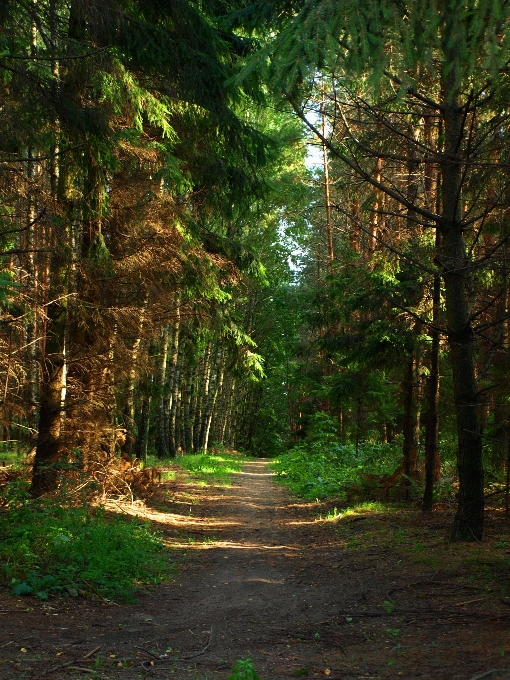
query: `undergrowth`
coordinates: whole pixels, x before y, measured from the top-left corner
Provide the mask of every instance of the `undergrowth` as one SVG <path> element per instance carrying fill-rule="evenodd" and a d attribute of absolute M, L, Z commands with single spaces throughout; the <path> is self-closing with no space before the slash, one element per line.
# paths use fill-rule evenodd
<path fill-rule="evenodd" d="M 399 466 L 402 457 L 401 443 L 396 441 L 390 444 L 366 442 L 360 444 L 357 451 L 354 444 L 342 444 L 337 437 L 336 426 L 328 414 L 320 412 L 315 415 L 309 432 L 303 444 L 296 446 L 287 453 L 279 456 L 273 465 L 279 481 L 289 487 L 292 492 L 308 500 L 321 499 L 333 496 L 341 498 L 349 487 L 363 484 L 363 477 L 369 474 L 379 475 L 390 474 Z"/>
<path fill-rule="evenodd" d="M 26 482 L 14 482 L 0 491 L 0 503 L 3 509 L 0 513 L 0 579 L 17 595 L 33 595 L 45 600 L 52 594 L 62 593 L 92 595 L 99 593 L 102 597 L 134 602 L 134 594 L 140 585 L 159 583 L 171 574 L 173 567 L 159 535 L 151 530 L 148 524 L 137 519 L 107 515 L 102 508 L 91 508 L 85 504 L 74 506 L 68 503 L 64 494 L 58 498 L 30 499 Z"/>
<path fill-rule="evenodd" d="M 205 454 L 201 453 L 184 455 L 177 458 L 175 462 L 180 466 L 188 471 L 193 475 L 203 481 L 228 485 L 232 474 L 241 471 L 246 458 L 239 454 L 235 454 L 224 452 L 218 454 Z"/>

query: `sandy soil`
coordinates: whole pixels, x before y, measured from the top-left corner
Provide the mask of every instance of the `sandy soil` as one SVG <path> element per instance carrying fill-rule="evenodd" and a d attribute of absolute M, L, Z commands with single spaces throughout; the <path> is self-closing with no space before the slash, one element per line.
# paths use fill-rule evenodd
<path fill-rule="evenodd" d="M 300 676 L 351 679 L 418 678 L 436 680 L 466 680 L 490 670 L 510 667 L 510 610 L 501 599 L 465 582 L 459 573 L 434 569 L 406 559 L 402 551 L 391 549 L 387 543 L 367 545 L 362 539 L 370 520 L 359 516 L 345 521 L 341 533 L 333 523 L 317 522 L 317 507 L 295 499 L 273 481 L 265 461 L 248 462 L 241 473 L 234 476 L 232 487 L 204 487 L 188 481 L 168 482 L 166 496 L 144 510 L 182 560 L 177 580 L 142 593 L 136 605 L 121 605 L 67 598 L 54 599 L 46 603 L 0 595 L 0 679 L 27 678 L 53 680 L 94 677 L 130 680 L 138 677 L 206 680 L 229 678 L 234 661 L 250 657 L 261 680 L 279 680 Z M 142 512 L 142 507 L 124 506 L 124 512 Z M 510 678 L 510 672 L 491 677 Z"/>

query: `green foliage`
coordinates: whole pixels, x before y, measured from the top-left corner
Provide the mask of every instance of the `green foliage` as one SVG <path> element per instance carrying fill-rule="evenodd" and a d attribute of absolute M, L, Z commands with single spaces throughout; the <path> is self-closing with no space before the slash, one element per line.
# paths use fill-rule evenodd
<path fill-rule="evenodd" d="M 337 437 L 335 424 L 329 415 L 319 411 L 311 419 L 311 427 L 303 444 L 296 446 L 286 454 L 280 456 L 274 464 L 274 468 L 280 481 L 290 488 L 292 492 L 307 499 L 324 498 L 331 496 L 341 496 L 345 488 L 361 482 L 361 474 L 380 474 L 391 473 L 397 467 L 401 457 L 401 448 L 398 442 L 387 444 L 371 442 L 364 442 L 360 444 L 357 451 L 353 444 L 342 444 Z"/>
<path fill-rule="evenodd" d="M 202 480 L 213 482 L 228 483 L 232 474 L 241 471 L 245 458 L 237 454 L 229 454 L 223 451 L 220 455 L 199 453 L 185 455 L 174 461 L 188 471 Z"/>
<path fill-rule="evenodd" d="M 134 601 L 133 595 L 138 585 L 158 583 L 170 574 L 172 567 L 160 536 L 151 530 L 148 524 L 135 519 L 107 515 L 102 508 L 92 509 L 83 505 L 74 507 L 55 499 L 30 500 L 25 482 L 10 483 L 2 490 L 0 501 L 5 510 L 0 516 L 0 562 L 2 566 L 2 580 L 11 586 L 14 595 L 34 595 L 40 599 L 47 599 L 51 593 L 87 588 L 88 584 L 106 598 Z"/>
<path fill-rule="evenodd" d="M 237 660 L 233 668 L 233 671 L 229 679 L 230 680 L 260 680 L 260 678 L 256 672 L 252 662 L 251 658 L 248 658 L 244 660 Z"/>

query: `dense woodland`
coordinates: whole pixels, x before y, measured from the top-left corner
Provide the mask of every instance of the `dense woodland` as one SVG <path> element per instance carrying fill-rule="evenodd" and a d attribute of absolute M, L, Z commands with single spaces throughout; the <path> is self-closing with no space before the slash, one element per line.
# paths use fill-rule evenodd
<path fill-rule="evenodd" d="M 86 472 L 118 456 L 165 459 L 221 445 L 266 457 L 295 451 L 306 461 L 329 452 L 331 465 L 363 468 L 389 480 L 404 479 L 406 498 L 422 493 L 424 510 L 432 510 L 435 482 L 448 475 L 459 499 L 451 540 L 482 539 L 485 491 L 510 484 L 509 280 L 510 10 L 504 2 L 463 0 L 436 2 L 288 0 L 248 2 L 123 0 L 3 0 L 0 9 L 0 187 L 1 291 L 0 362 L 4 451 L 35 449 L 31 493 L 36 497 L 54 490 L 67 470 Z"/>

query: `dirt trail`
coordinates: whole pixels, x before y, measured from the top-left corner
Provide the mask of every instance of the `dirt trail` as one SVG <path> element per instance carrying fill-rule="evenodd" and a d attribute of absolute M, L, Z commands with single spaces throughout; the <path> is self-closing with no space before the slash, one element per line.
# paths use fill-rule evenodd
<path fill-rule="evenodd" d="M 261 680 L 280 680 L 299 676 L 355 679 L 382 678 L 426 678 L 434 680 L 466 680 L 489 668 L 505 668 L 510 651 L 509 610 L 495 599 L 479 598 L 478 593 L 455 580 L 455 574 L 439 574 L 403 560 L 401 552 L 374 544 L 360 550 L 357 544 L 371 519 L 352 518 L 343 534 L 316 521 L 317 508 L 296 500 L 274 482 L 265 461 L 248 462 L 241 473 L 234 475 L 232 487 L 205 487 L 191 483 L 168 483 L 168 500 L 147 508 L 150 519 L 159 524 L 168 542 L 185 556 L 177 580 L 142 594 L 137 605 L 119 606 L 98 602 L 54 600 L 48 605 L 37 603 L 31 612 L 3 614 L 0 641 L 0 678 L 85 678 L 91 662 L 77 660 L 96 647 L 101 647 L 96 665 L 99 677 L 129 680 L 140 677 L 185 679 L 228 678 L 235 660 L 251 657 Z M 3 595 L 0 609 L 19 608 L 28 601 Z M 71 667 L 55 668 L 71 661 Z"/>

